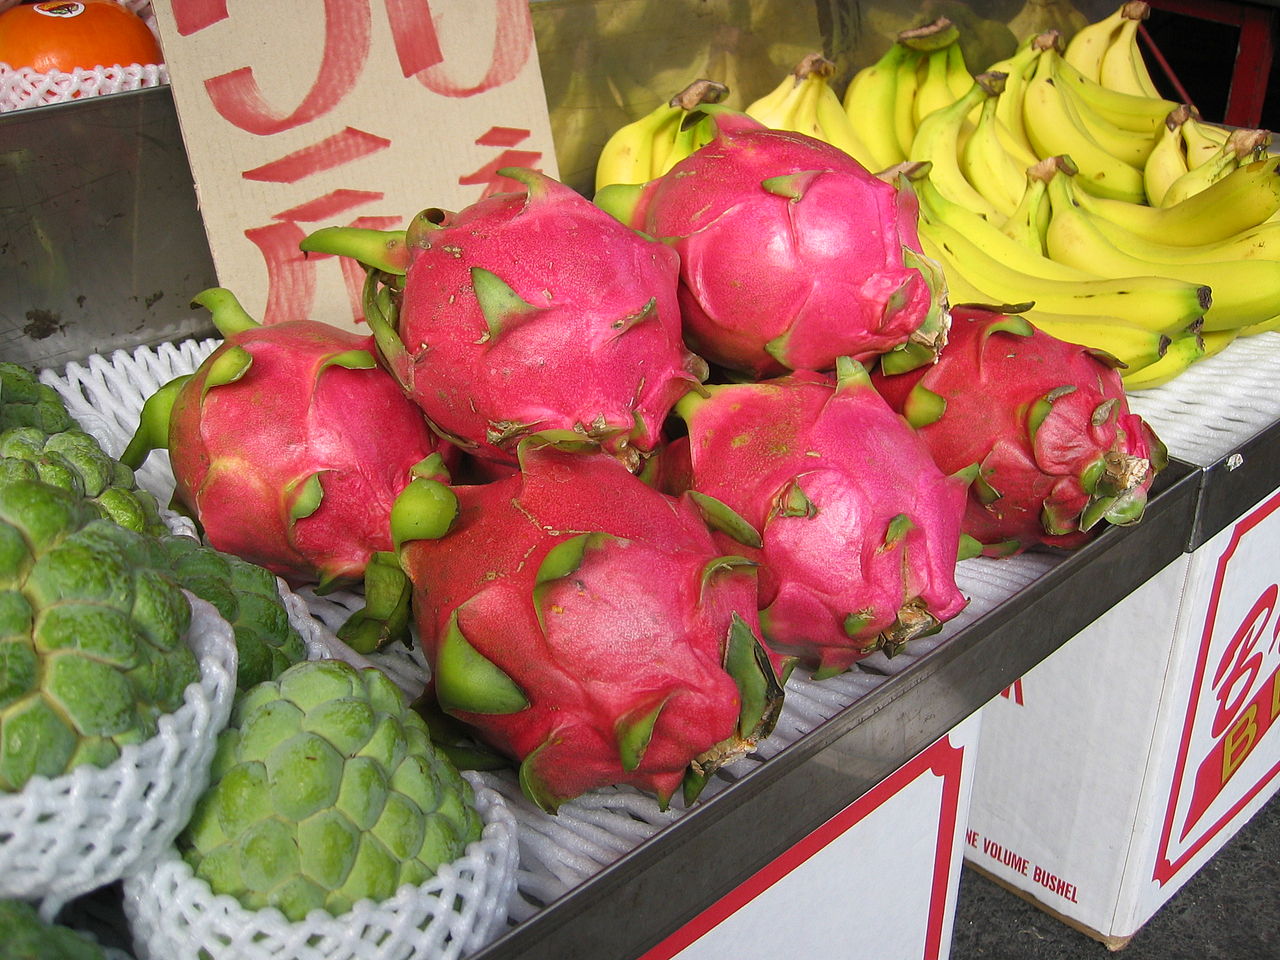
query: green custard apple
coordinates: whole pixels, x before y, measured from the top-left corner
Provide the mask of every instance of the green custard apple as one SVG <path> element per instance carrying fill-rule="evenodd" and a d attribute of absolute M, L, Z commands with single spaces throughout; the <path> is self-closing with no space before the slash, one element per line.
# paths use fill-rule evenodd
<path fill-rule="evenodd" d="M 48 436 L 71 428 L 76 425 L 54 388 L 40 382 L 31 370 L 11 362 L 0 362 L 0 430 L 7 430 L 13 427 L 35 427 Z"/>
<path fill-rule="evenodd" d="M 153 495 L 137 486 L 133 471 L 104 452 L 95 437 L 73 427 L 50 435 L 33 426 L 13 428 L 0 433 L 0 483 L 15 479 L 37 479 L 80 495 L 93 503 L 101 516 L 129 529 L 158 536 L 168 532 Z"/>
<path fill-rule="evenodd" d="M 390 898 L 402 885 L 425 883 L 442 864 L 456 860 L 483 830 L 470 786 L 430 742 L 424 721 L 409 708 L 402 692 L 381 672 L 372 668 L 359 670 L 341 661 L 323 659 L 299 663 L 241 695 L 219 740 L 209 786 L 177 844 L 184 858 L 216 894 L 232 895 L 250 911 L 274 906 L 295 923 L 317 908 L 339 917 L 364 897 L 377 902 Z"/>
<path fill-rule="evenodd" d="M 43 922 L 34 906 L 21 900 L 0 899 L 0 955 L 7 960 L 105 960 L 105 953 L 99 945 L 73 929 L 57 924 Z"/>
<path fill-rule="evenodd" d="M 168 574 L 156 540 L 100 518 L 90 503 L 72 493 L 33 479 L 0 484 L 0 791 L 19 791 L 33 775 L 58 776 L 86 763 L 101 767 L 116 761 L 123 746 L 144 741 L 155 735 L 158 718 L 181 707 L 185 688 L 200 678 L 198 661 L 185 639 L 192 612 L 186 597 Z"/>
<path fill-rule="evenodd" d="M 214 606 L 233 628 L 238 657 L 237 688 L 243 690 L 265 680 L 273 679 L 289 666 L 306 659 L 305 642 L 290 622 L 279 592 L 275 575 L 262 567 L 207 546 L 190 537 L 171 535 L 160 538 L 160 544 L 174 577 L 181 586 Z"/>

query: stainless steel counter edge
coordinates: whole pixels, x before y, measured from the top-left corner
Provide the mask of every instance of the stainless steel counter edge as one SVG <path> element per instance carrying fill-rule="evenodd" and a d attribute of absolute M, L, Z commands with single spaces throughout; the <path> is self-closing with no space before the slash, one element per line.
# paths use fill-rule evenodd
<path fill-rule="evenodd" d="M 474 955 L 471 960 L 630 960 L 640 956 L 894 771 L 898 766 L 943 735 L 1186 550 L 1201 483 L 1200 469 L 1174 462 L 1140 525 L 1110 530 L 944 644 L 910 670 L 891 679 L 663 831 Z"/>
<path fill-rule="evenodd" d="M 1198 498 L 1195 522 L 1188 548 L 1196 549 L 1235 521 L 1246 511 L 1280 487 L 1280 423 L 1274 423 L 1202 471 L 1202 483 Z"/>

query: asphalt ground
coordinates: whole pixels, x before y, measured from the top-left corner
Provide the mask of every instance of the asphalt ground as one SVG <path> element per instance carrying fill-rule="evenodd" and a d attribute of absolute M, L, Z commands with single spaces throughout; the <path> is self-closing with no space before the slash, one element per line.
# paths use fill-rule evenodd
<path fill-rule="evenodd" d="M 1278 793 L 1114 955 L 1119 960 L 1280 960 L 1280 797 Z M 1108 948 L 966 866 L 962 872 L 950 960 L 1103 960 L 1112 955 Z"/>

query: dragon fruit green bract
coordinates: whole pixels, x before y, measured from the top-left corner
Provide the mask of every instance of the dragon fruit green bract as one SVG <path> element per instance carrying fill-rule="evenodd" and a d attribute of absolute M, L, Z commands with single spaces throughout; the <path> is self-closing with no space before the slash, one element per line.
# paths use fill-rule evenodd
<path fill-rule="evenodd" d="M 192 375 L 171 381 L 146 401 L 138 431 L 120 459 L 136 469 L 152 448 L 167 448 L 176 482 L 175 499 L 198 520 L 210 545 L 273 571 L 295 584 L 320 582 L 321 587 L 361 577 L 372 553 L 392 548 L 388 522 L 392 502 L 413 476 L 447 476 L 447 457 L 457 453 L 433 434 L 417 407 L 405 397 L 394 380 L 375 363 L 372 339 L 315 321 L 301 320 L 261 326 L 248 317 L 228 291 L 215 287 L 196 298 L 211 309 L 225 340 Z"/>
<path fill-rule="evenodd" d="M 876 649 L 894 653 L 909 640 L 935 631 L 966 604 L 955 582 L 967 477 L 943 475 L 909 426 L 876 394 L 862 365 L 842 357 L 835 380 L 804 370 L 771 381 L 708 387 L 708 399 L 689 394 L 676 408 L 688 424 L 693 492 L 711 522 L 760 565 L 761 626 L 768 643 L 815 667 L 818 679 L 840 672 Z"/>
<path fill-rule="evenodd" d="M 525 183 L 527 191 L 490 196 L 452 215 L 434 209 L 419 215 L 401 239 L 349 228 L 327 228 L 307 237 L 302 249 L 354 256 L 370 269 L 365 312 L 386 364 L 440 432 L 472 454 L 514 464 L 517 442 L 531 434 L 571 435 L 586 447 L 599 446 L 635 468 L 656 444 L 659 428 L 678 397 L 706 376 L 706 364 L 683 346 L 677 298 L 678 257 L 668 248 L 624 226 L 563 184 L 528 169 L 503 169 L 502 174 Z"/>
<path fill-rule="evenodd" d="M 913 424 L 944 471 L 978 464 L 965 516 L 965 532 L 981 543 L 986 556 L 1009 556 L 1038 544 L 1071 549 L 1086 542 L 1102 519 L 1117 525 L 1139 521 L 1154 474 L 1166 464 L 1165 448 L 1147 424 L 1129 410 L 1115 361 L 1095 350 L 1058 340 L 1036 329 L 1024 318 L 997 312 L 994 308 L 956 307 L 949 345 L 935 366 L 902 374 L 873 376 L 882 395 Z"/>
<path fill-rule="evenodd" d="M 415 615 L 433 673 L 432 692 L 440 711 L 470 726 L 493 748 L 520 761 L 520 783 L 530 798 L 548 811 L 591 788 L 624 783 L 654 793 L 664 805 L 679 786 L 691 801 L 714 770 L 752 751 L 777 720 L 788 662 L 767 651 L 756 635 L 756 579 L 753 565 L 735 554 L 722 554 L 694 504 L 653 490 L 608 454 L 565 452 L 532 438 L 519 445 L 521 473 L 483 486 L 449 488 L 433 481 L 414 481 L 398 502 L 393 518 L 403 567 L 413 581 Z"/>
<path fill-rule="evenodd" d="M 802 134 L 769 129 L 746 115 L 728 111 L 714 113 L 715 139 L 645 186 L 606 186 L 595 201 L 634 227 L 671 244 L 681 257 L 680 301 L 688 343 L 706 359 L 758 379 L 796 369 L 830 370 L 842 354 L 864 362 L 889 352 L 902 370 L 930 360 L 945 343 L 946 322 L 940 269 L 921 254 L 916 229 L 918 210 L 914 194 L 871 174 L 843 151 Z"/>

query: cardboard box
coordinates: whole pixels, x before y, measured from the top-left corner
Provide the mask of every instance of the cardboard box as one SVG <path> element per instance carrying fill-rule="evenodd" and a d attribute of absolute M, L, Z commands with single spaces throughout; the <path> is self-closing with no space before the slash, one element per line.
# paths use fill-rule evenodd
<path fill-rule="evenodd" d="M 555 177 L 557 172 L 528 0 L 434 0 L 430 3 L 311 3 L 289 0 L 266 3 L 200 3 L 189 0 L 154 0 L 154 8 L 210 250 L 220 284 L 233 289 L 251 315 L 266 323 L 305 317 L 347 326 L 363 321 L 359 295 L 364 273 L 354 262 L 302 254 L 297 245 L 311 231 L 328 225 L 399 229 L 424 207 L 455 210 L 494 192 L 519 188 L 496 172 L 506 166 L 532 167 Z"/>
<path fill-rule="evenodd" d="M 981 717 L 974 714 L 682 927 L 638 960 L 772 960 L 781 954 L 817 960 L 943 960 L 949 955 L 962 856 L 961 849 Z"/>
<path fill-rule="evenodd" d="M 1008 697 L 997 698 L 983 709 L 983 745 L 978 761 L 965 855 L 973 865 L 1111 947 L 1122 946 L 1280 787 L 1280 510 L 1280 491 L 1275 491 L 1191 553 L 1185 554 L 1026 675 Z"/>

